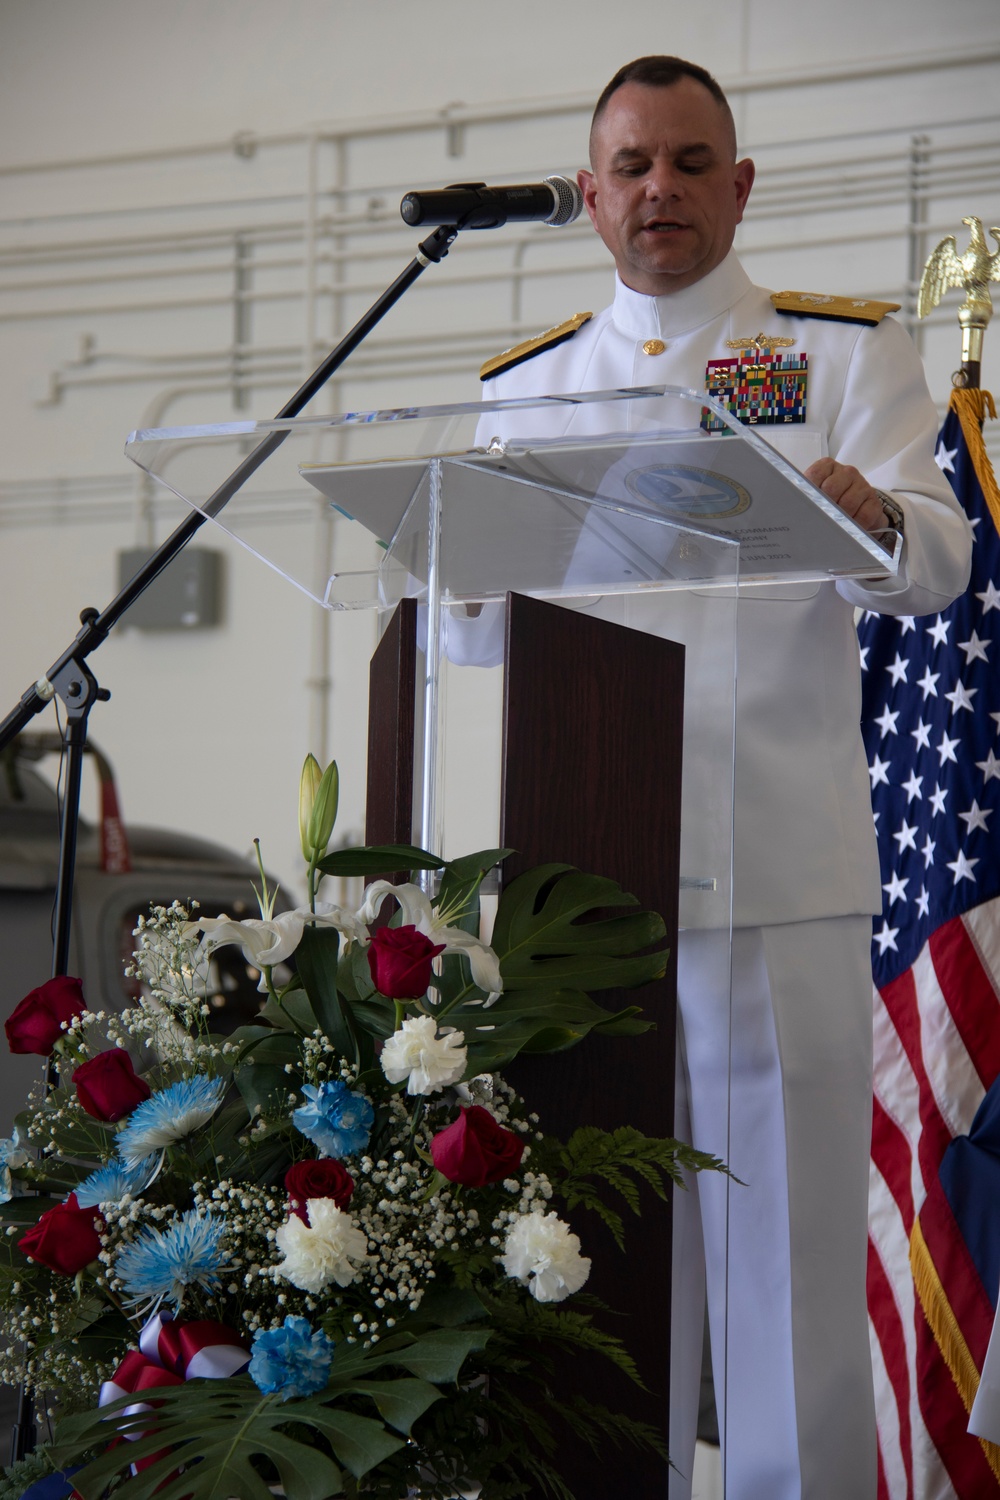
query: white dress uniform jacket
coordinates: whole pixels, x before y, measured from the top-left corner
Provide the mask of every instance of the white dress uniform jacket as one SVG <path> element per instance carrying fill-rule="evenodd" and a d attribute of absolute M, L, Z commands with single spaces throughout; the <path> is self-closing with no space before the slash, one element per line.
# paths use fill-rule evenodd
<path fill-rule="evenodd" d="M 568 340 L 485 382 L 486 399 L 664 384 L 703 389 L 708 360 L 733 354 L 725 342 L 763 332 L 791 337 L 809 359 L 805 423 L 756 428 L 800 468 L 825 455 L 854 466 L 877 488 L 892 494 L 905 513 L 905 546 L 898 578 L 870 583 L 778 585 L 747 590 L 740 604 L 737 706 L 734 925 L 752 926 L 879 911 L 881 900 L 867 767 L 860 732 L 860 671 L 852 608 L 860 606 L 898 615 L 921 615 L 945 608 L 967 583 L 971 542 L 968 523 L 933 458 L 934 413 L 918 356 L 906 332 L 889 317 L 876 327 L 776 313 L 768 292 L 751 284 L 734 252 L 702 281 L 666 297 L 635 294 L 618 279 L 614 303 Z M 587 408 L 518 413 L 517 436 L 559 437 L 580 430 Z M 663 342 L 664 352 L 650 356 L 642 348 L 649 339 Z"/>

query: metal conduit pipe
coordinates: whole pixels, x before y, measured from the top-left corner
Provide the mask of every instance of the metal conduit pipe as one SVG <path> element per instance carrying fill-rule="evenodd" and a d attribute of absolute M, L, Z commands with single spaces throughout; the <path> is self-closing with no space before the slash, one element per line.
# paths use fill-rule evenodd
<path fill-rule="evenodd" d="M 269 133 L 242 132 L 227 140 L 38 162 L 24 162 L 0 166 L 0 177 L 71 170 L 80 166 L 114 166 L 218 154 L 251 156 L 262 147 L 302 144 L 314 134 L 319 140 L 362 139 L 399 132 L 432 131 L 461 125 L 492 124 L 526 118 L 590 112 L 594 103 L 591 93 L 481 105 L 450 104 L 437 111 L 410 112 L 358 120 L 321 122 L 313 130 Z M 817 88 L 826 85 L 990 65 L 1000 61 L 1000 47 L 898 55 L 891 58 L 863 58 L 816 68 L 763 72 L 750 75 L 722 76 L 719 80 L 728 95 L 734 97 L 759 93 Z"/>

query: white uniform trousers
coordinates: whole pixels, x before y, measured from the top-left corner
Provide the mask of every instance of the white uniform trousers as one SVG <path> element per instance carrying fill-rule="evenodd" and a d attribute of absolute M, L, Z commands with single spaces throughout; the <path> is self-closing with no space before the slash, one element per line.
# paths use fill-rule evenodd
<path fill-rule="evenodd" d="M 719 934 L 684 931 L 679 944 L 678 1135 L 726 1160 L 745 1187 L 708 1172 L 674 1195 L 670 1450 L 679 1472 L 670 1474 L 670 1500 L 690 1498 L 706 1286 L 727 1500 L 875 1500 L 876 1440 L 866 1302 L 867 1208 L 871 1121 L 872 995 L 869 916 L 851 916 L 733 932 L 731 1033 L 728 1004 L 717 983 Z"/>

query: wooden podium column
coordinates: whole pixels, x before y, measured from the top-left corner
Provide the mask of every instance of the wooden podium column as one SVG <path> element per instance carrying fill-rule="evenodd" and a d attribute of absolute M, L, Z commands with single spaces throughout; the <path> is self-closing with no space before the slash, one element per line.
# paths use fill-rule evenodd
<path fill-rule="evenodd" d="M 609 1130 L 627 1123 L 655 1137 L 673 1134 L 674 1054 L 684 648 L 677 644 L 539 600 L 510 595 L 507 622 L 501 843 L 517 850 L 504 864 L 504 881 L 541 862 L 560 861 L 612 878 L 665 919 L 671 955 L 665 979 L 635 992 L 610 992 L 596 997 L 613 1010 L 635 1001 L 657 1028 L 639 1038 L 587 1037 L 577 1048 L 540 1058 L 522 1057 L 506 1073 L 541 1116 L 543 1127 L 565 1138 L 578 1126 L 592 1124 Z M 626 1255 L 622 1254 L 594 1214 L 575 1210 L 572 1225 L 594 1263 L 587 1289 L 627 1316 L 607 1322 L 633 1354 L 647 1391 L 642 1393 L 603 1362 L 588 1372 L 585 1361 L 566 1360 L 563 1371 L 570 1387 L 649 1422 L 668 1435 L 671 1222 L 669 1209 L 647 1191 L 640 1220 L 625 1211 Z M 667 1494 L 667 1465 L 627 1447 L 612 1450 L 602 1465 L 577 1441 L 566 1439 L 556 1464 L 580 1500 L 614 1500 L 627 1495 L 649 1500 Z"/>
<path fill-rule="evenodd" d="M 640 990 L 602 993 L 596 998 L 611 1010 L 636 1002 L 657 1028 L 639 1038 L 589 1037 L 568 1052 L 521 1059 L 504 1073 L 540 1114 L 543 1128 L 564 1138 L 586 1123 L 610 1129 L 627 1123 L 654 1137 L 672 1135 L 684 647 L 540 600 L 508 595 L 500 843 L 515 849 L 504 865 L 504 881 L 539 863 L 562 862 L 612 878 L 665 920 L 670 957 L 665 978 Z M 594 1214 L 578 1209 L 571 1218 L 593 1267 L 587 1289 L 625 1315 L 607 1324 L 632 1352 L 647 1390 L 641 1392 L 602 1361 L 592 1369 L 576 1355 L 562 1362 L 567 1387 L 649 1422 L 667 1436 L 669 1376 L 670 1210 L 646 1191 L 641 1220 L 624 1211 L 627 1252 L 624 1256 Z M 416 604 L 403 601 L 372 658 L 366 839 L 369 843 L 411 842 L 416 638 Z M 556 1464 L 580 1500 L 656 1500 L 667 1495 L 667 1464 L 626 1447 L 610 1450 L 602 1464 L 575 1439 L 567 1438 Z"/>
<path fill-rule="evenodd" d="M 416 677 L 416 600 L 405 599 L 397 606 L 370 662 L 366 813 L 366 843 L 376 845 L 412 843 L 412 815 Z"/>

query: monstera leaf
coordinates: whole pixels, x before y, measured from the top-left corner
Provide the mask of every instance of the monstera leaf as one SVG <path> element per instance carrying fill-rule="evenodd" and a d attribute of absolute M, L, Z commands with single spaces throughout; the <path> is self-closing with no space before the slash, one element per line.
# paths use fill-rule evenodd
<path fill-rule="evenodd" d="M 635 897 L 621 890 L 616 882 L 556 863 L 535 868 L 517 879 L 504 891 L 493 928 L 492 945 L 499 957 L 504 989 L 500 999 L 487 1008 L 478 994 L 448 1007 L 446 1020 L 464 1033 L 469 1057 L 469 1075 L 500 1068 L 520 1052 L 547 1052 L 568 1048 L 596 1029 L 608 1035 L 632 1035 L 649 1029 L 639 1018 L 639 1007 L 630 1006 L 613 1013 L 594 1002 L 589 991 L 637 987 L 663 975 L 668 950 L 647 951 L 665 937 L 665 925 L 657 914 L 640 910 Z"/>
<path fill-rule="evenodd" d="M 181 1386 L 156 1388 L 152 1410 L 127 1412 L 135 1397 L 126 1397 L 97 1411 L 68 1418 L 60 1424 L 52 1450 L 53 1461 L 68 1467 L 97 1446 L 105 1450 L 72 1478 L 82 1500 L 99 1500 L 111 1480 L 120 1480 L 115 1492 L 126 1500 L 232 1500 L 272 1500 L 266 1473 L 274 1473 L 289 1500 L 322 1500 L 344 1493 L 344 1469 L 358 1480 L 403 1446 L 413 1424 L 441 1395 L 436 1385 L 455 1382 L 467 1354 L 486 1345 L 487 1331 L 453 1327 L 399 1339 L 396 1347 L 368 1351 L 344 1344 L 337 1349 L 327 1387 L 316 1395 L 283 1401 L 279 1395 L 263 1395 L 246 1375 L 224 1380 L 192 1380 Z M 130 1465 L 145 1462 L 149 1465 L 130 1476 Z M 128 1435 L 129 1443 L 114 1445 L 113 1438 Z M 406 1375 L 381 1373 L 388 1369 L 407 1371 Z"/>

